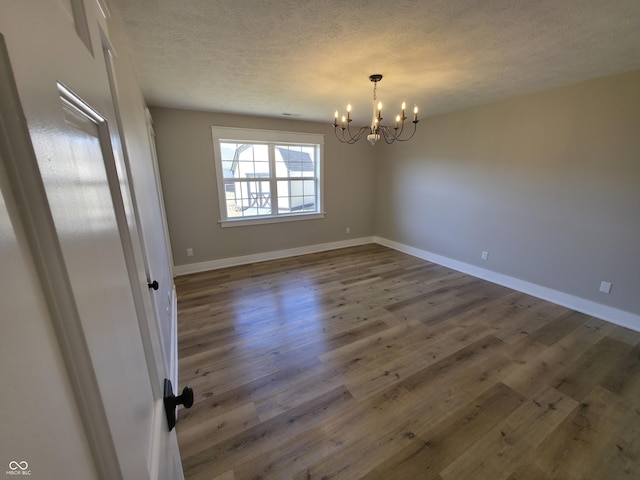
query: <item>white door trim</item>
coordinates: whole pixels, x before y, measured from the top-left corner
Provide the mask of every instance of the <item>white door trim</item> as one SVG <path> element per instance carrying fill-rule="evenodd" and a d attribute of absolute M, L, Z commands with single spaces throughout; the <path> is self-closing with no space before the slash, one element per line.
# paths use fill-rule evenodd
<path fill-rule="evenodd" d="M 172 250 L 168 226 L 166 218 L 166 213 L 164 199 L 157 157 L 157 151 L 155 141 L 155 131 L 153 127 L 153 119 L 148 108 L 145 108 L 145 117 L 148 135 L 155 182 L 158 195 L 158 202 L 160 209 L 163 230 L 165 239 L 167 258 L 171 273 L 172 278 L 175 277 L 174 270 Z"/>

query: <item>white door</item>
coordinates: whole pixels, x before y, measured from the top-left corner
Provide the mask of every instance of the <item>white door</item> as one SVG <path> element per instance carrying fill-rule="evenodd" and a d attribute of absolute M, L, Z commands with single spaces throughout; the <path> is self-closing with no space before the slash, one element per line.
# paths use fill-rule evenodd
<path fill-rule="evenodd" d="M 25 180 L 24 210 L 33 217 L 24 222 L 31 230 L 33 256 L 40 265 L 40 281 L 47 298 L 86 435 L 100 479 L 182 479 L 182 472 L 175 433 L 168 431 L 159 379 L 166 368 L 154 360 L 158 352 L 152 351 L 159 335 L 147 318 L 141 299 L 147 280 L 137 277 L 136 253 L 140 248 L 132 239 L 125 203 L 127 182 L 116 174 L 118 153 L 112 150 L 113 131 L 107 119 L 113 117 L 111 96 L 100 50 L 91 47 L 100 43 L 99 18 L 95 16 L 96 4 L 80 0 L 17 2 L 1 0 L 0 33 L 6 37 L 8 57 L 12 64 L 19 97 L 12 104 L 22 103 L 26 120 L 22 129 L 16 127 L 12 142 L 32 145 L 32 152 L 11 160 L 14 177 Z M 17 110 L 1 119 L 8 124 L 20 123 L 23 113 Z M 3 95 L 13 95 L 11 88 L 5 88 L 12 79 L 5 76 L 1 79 Z"/>
<path fill-rule="evenodd" d="M 122 67 L 123 61 L 115 62 L 118 56 L 112 45 L 103 39 L 103 47 L 106 64 L 106 68 L 119 131 L 123 138 L 126 126 L 123 118 L 137 117 L 140 121 L 137 130 L 138 135 L 131 146 L 125 141 L 123 145 L 123 153 L 125 160 L 117 176 L 131 179 L 132 185 L 129 202 L 137 213 L 130 219 L 138 225 L 136 231 L 141 249 L 137 258 L 140 264 L 140 274 L 144 273 L 149 288 L 141 302 L 151 307 L 148 311 L 151 320 L 155 320 L 155 327 L 159 333 L 158 344 L 165 370 L 161 380 L 168 377 L 174 385 L 178 383 L 177 372 L 177 329 L 175 288 L 173 284 L 172 263 L 160 184 L 157 175 L 157 165 L 154 140 L 152 136 L 148 136 L 149 122 L 148 109 L 137 108 L 137 103 L 129 98 L 119 98 L 125 93 L 117 82 L 123 78 L 117 74 L 124 74 L 118 67 Z"/>
<path fill-rule="evenodd" d="M 115 169 L 107 121 L 66 87 L 60 85 L 60 101 L 65 127 L 60 133 L 60 156 L 49 162 L 49 172 L 43 171 L 43 180 L 82 327 L 111 430 L 116 453 L 125 478 L 157 478 L 155 462 L 160 460 L 154 442 L 161 441 L 163 425 L 166 430 L 162 400 L 158 386 L 154 395 L 153 377 L 147 363 L 140 329 L 147 326 L 138 322 L 141 311 L 136 309 L 133 292 L 141 286 L 132 282 L 130 271 L 137 271 L 136 267 L 127 265 L 127 225 L 116 180 L 109 182 L 108 171 Z"/>
<path fill-rule="evenodd" d="M 150 274 L 161 282 L 173 279 L 171 247 L 162 194 L 162 188 L 160 180 L 155 142 L 155 135 L 152 118 L 149 110 L 145 108 L 145 116 L 151 159 L 151 165 L 153 173 L 153 189 L 157 196 L 149 200 L 158 206 L 157 215 L 158 223 L 162 224 L 162 235 L 157 235 L 154 239 L 143 238 Z M 178 377 L 177 367 L 178 363 L 177 352 L 177 321 L 171 317 L 175 314 L 172 303 L 175 291 L 165 297 L 161 288 L 160 293 L 154 296 L 153 301 L 160 320 L 159 327 L 166 364 L 169 369 L 170 379 L 176 384 Z"/>

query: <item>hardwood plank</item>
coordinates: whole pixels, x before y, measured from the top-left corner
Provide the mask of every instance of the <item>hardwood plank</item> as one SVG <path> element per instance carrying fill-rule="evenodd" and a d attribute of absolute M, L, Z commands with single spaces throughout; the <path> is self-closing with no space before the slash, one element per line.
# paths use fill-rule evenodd
<path fill-rule="evenodd" d="M 632 409 L 636 410 L 640 409 L 640 345 L 637 345 L 632 349 L 618 362 L 615 369 L 610 369 L 607 375 L 602 379 L 600 383 L 603 387 L 625 399 Z"/>
<path fill-rule="evenodd" d="M 189 410 L 180 409 L 176 427 L 187 480 L 455 479 L 512 480 L 640 478 L 640 333 L 629 330 L 381 246 L 372 244 L 177 277 L 180 384 L 191 383 L 195 390 L 195 405 Z"/>
<path fill-rule="evenodd" d="M 191 457 L 199 452 L 210 448 L 224 439 L 231 437 L 251 427 L 260 423 L 255 405 L 252 403 L 246 403 L 234 409 L 217 416 L 210 416 L 203 418 L 198 417 L 196 418 L 192 417 L 188 420 L 181 422 L 180 429 L 180 434 L 183 439 L 180 445 L 181 455 L 185 457 Z"/>
<path fill-rule="evenodd" d="M 425 375 L 432 375 L 431 370 L 424 370 L 430 367 L 437 369 L 440 376 L 445 379 L 447 369 L 451 362 L 458 362 L 462 359 L 472 357 L 475 353 L 469 353 L 467 349 L 471 348 L 481 340 L 494 337 L 483 335 L 479 338 L 472 336 L 465 337 L 463 341 L 459 341 L 454 335 L 447 335 L 439 340 L 429 342 L 429 348 L 421 348 L 406 355 L 391 359 L 384 363 L 362 368 L 360 364 L 342 370 L 345 384 L 354 397 L 361 400 L 373 394 L 391 387 L 407 378 L 411 379 L 414 374 Z M 480 343 L 481 348 L 487 348 L 486 343 Z"/>
<path fill-rule="evenodd" d="M 640 428 L 638 424 L 639 411 L 627 411 L 621 422 L 621 426 L 611 428 L 611 435 L 608 441 L 603 443 L 602 447 L 594 452 L 594 456 L 591 464 L 592 468 L 587 477 L 593 480 L 604 478 L 614 478 L 622 480 L 640 479 Z"/>
<path fill-rule="evenodd" d="M 480 322 L 487 324 L 491 329 L 491 334 L 509 343 L 515 343 L 530 336 L 534 332 L 556 318 L 569 312 L 566 308 L 551 304 L 519 292 L 512 292 L 506 296 L 500 297 L 492 301 L 484 303 L 477 308 L 470 311 L 465 315 L 469 320 L 465 321 L 465 316 L 457 320 L 459 324 L 476 324 Z M 537 341 L 535 337 L 530 341 Z"/>
<path fill-rule="evenodd" d="M 235 480 L 235 476 L 233 471 L 231 470 L 226 472 L 221 475 L 214 478 L 211 480 Z"/>
<path fill-rule="evenodd" d="M 256 468 L 261 469 L 265 467 L 261 462 L 249 461 L 254 457 L 259 457 L 266 454 L 270 458 L 276 458 L 273 449 L 279 450 L 281 445 L 290 439 L 297 436 L 302 432 L 310 431 L 315 425 L 343 410 L 347 406 L 352 404 L 352 396 L 343 388 L 337 388 L 306 403 L 290 409 L 284 414 L 252 426 L 240 433 L 216 443 L 212 448 L 203 449 L 194 455 L 183 457 L 183 462 L 186 478 L 193 479 L 208 479 L 213 476 L 221 474 L 231 469 L 235 471 L 242 466 L 252 465 Z M 178 429 L 179 437 L 183 436 Z"/>
<path fill-rule="evenodd" d="M 224 391 L 277 372 L 277 368 L 273 362 L 267 355 L 263 355 L 246 363 L 241 364 L 239 363 L 224 366 L 219 363 L 215 364 L 211 362 L 204 355 L 200 357 L 189 357 L 189 361 L 179 361 L 180 372 L 184 371 L 183 382 L 191 384 L 195 389 L 206 388 L 210 382 L 210 378 L 215 378 L 216 391 Z"/>
<path fill-rule="evenodd" d="M 623 400 L 601 387 L 595 387 L 585 398 L 545 440 L 535 451 L 533 456 L 536 460 L 536 465 L 551 478 L 562 478 L 568 480 L 579 480 L 590 478 L 596 460 L 599 454 L 609 442 L 618 426 L 624 419 L 626 410 Z"/>
<path fill-rule="evenodd" d="M 372 461 L 381 462 L 409 445 L 416 436 L 420 436 L 452 411 L 491 386 L 492 382 L 485 376 L 487 371 L 497 371 L 499 363 L 508 364 L 508 359 L 487 350 L 490 345 L 501 346 L 495 339 L 486 339 L 461 352 L 457 352 L 433 368 L 428 367 L 397 384 L 394 388 L 387 390 L 360 403 L 358 409 L 352 409 L 348 418 L 331 419 L 322 426 L 322 432 L 328 433 L 333 444 L 340 446 L 327 452 L 325 456 L 307 467 L 319 478 L 360 478 L 372 468 Z M 303 478 L 307 471 L 303 470 L 292 478 Z M 434 376 L 433 371 L 448 372 L 443 376 Z M 453 383 L 461 388 L 451 389 L 447 387 Z M 348 425 L 349 429 L 345 431 L 343 425 Z"/>
<path fill-rule="evenodd" d="M 294 384 L 288 383 L 268 398 L 263 399 L 256 401 L 261 421 L 265 421 L 285 413 L 300 405 L 313 400 L 327 393 L 336 389 L 340 389 L 345 388 L 340 378 L 333 372 L 326 369 L 321 363 L 306 371 Z"/>
<path fill-rule="evenodd" d="M 550 346 L 557 342 L 565 336 L 577 330 L 585 322 L 585 317 L 583 314 L 576 312 L 568 311 L 567 313 L 558 317 L 552 319 L 542 327 L 537 329 L 529 335 L 530 339 L 547 346 Z"/>
<path fill-rule="evenodd" d="M 578 401 L 580 401 L 598 384 L 606 381 L 607 377 L 617 370 L 624 363 L 626 355 L 631 351 L 631 347 L 627 344 L 611 338 L 605 337 L 590 348 L 573 363 L 568 370 L 559 375 L 553 382 L 555 388 Z"/>
<path fill-rule="evenodd" d="M 249 401 L 260 402 L 277 394 L 302 378 L 306 377 L 308 371 L 321 363 L 317 358 L 309 357 L 302 361 L 279 366 L 276 373 L 258 379 L 230 390 L 219 392 L 214 381 L 202 389 L 194 391 L 195 402 L 191 409 L 185 410 L 180 410 L 180 418 L 185 420 L 191 417 L 195 417 L 193 421 L 198 422 L 209 416 L 218 416 L 235 409 L 238 405 Z"/>
<path fill-rule="evenodd" d="M 547 387 L 554 382 L 559 372 L 563 371 L 587 351 L 592 346 L 588 343 L 572 336 L 566 336 L 552 346 L 544 349 L 536 355 L 529 358 L 527 362 L 502 379 L 504 383 L 522 394 L 530 398 Z"/>
<path fill-rule="evenodd" d="M 524 397 L 500 383 L 496 383 L 494 386 L 415 439 L 406 447 L 361 478 L 368 480 L 384 479 L 389 480 L 422 479 L 439 479 L 439 472 L 462 454 L 472 445 L 479 440 L 498 422 L 522 404 Z"/>
<path fill-rule="evenodd" d="M 577 406 L 578 402 L 553 389 L 548 390 L 526 402 L 494 427 L 481 441 L 474 444 L 440 473 L 443 480 L 467 478 L 477 478 L 499 480 L 505 479 L 516 470 L 532 449 L 538 446 Z"/>
<path fill-rule="evenodd" d="M 527 463 L 519 466 L 506 480 L 551 480 L 551 477 L 548 476 L 534 465 Z"/>

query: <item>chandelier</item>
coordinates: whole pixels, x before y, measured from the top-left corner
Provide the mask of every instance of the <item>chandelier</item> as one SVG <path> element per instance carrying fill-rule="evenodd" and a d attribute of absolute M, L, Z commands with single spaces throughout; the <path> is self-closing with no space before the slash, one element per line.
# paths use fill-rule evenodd
<path fill-rule="evenodd" d="M 347 105 L 347 114 L 342 116 L 340 124 L 338 111 L 335 112 L 333 125 L 336 138 L 342 143 L 353 144 L 359 140 L 365 132 L 368 132 L 366 139 L 373 145 L 382 137 L 388 145 L 398 141 L 406 141 L 412 138 L 416 131 L 418 120 L 417 116 L 418 110 L 417 106 L 414 107 L 413 114 L 413 130 L 406 138 L 401 138 L 407 118 L 405 115 L 406 103 L 402 102 L 401 113 L 395 117 L 395 123 L 394 127 L 382 125 L 382 103 L 377 101 L 377 83 L 383 78 L 381 74 L 374 74 L 369 76 L 370 81 L 374 83 L 373 92 L 373 111 L 371 124 L 366 126 L 361 127 L 353 133 L 350 129 L 351 117 L 351 105 Z"/>

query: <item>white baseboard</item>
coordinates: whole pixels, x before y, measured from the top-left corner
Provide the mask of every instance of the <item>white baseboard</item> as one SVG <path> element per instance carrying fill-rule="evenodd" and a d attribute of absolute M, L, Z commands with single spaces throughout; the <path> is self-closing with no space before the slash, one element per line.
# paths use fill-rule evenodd
<path fill-rule="evenodd" d="M 230 258 L 177 266 L 174 267 L 174 274 L 178 276 L 229 267 L 270 260 L 272 260 L 325 251 L 372 243 L 375 243 L 374 237 L 362 237 L 360 238 L 294 248 Z"/>
<path fill-rule="evenodd" d="M 374 242 L 410 255 L 492 282 L 521 292 L 601 319 L 636 331 L 640 331 L 640 315 L 612 307 L 536 284 L 512 277 L 446 257 L 379 237 L 374 237 Z"/>
<path fill-rule="evenodd" d="M 512 289 L 589 315 L 640 332 L 640 315 L 612 307 L 536 284 L 423 250 L 380 237 L 373 236 L 341 241 L 249 255 L 178 266 L 174 266 L 174 274 L 177 276 L 264 261 L 278 259 L 372 243 L 376 243 L 408 254 Z"/>

